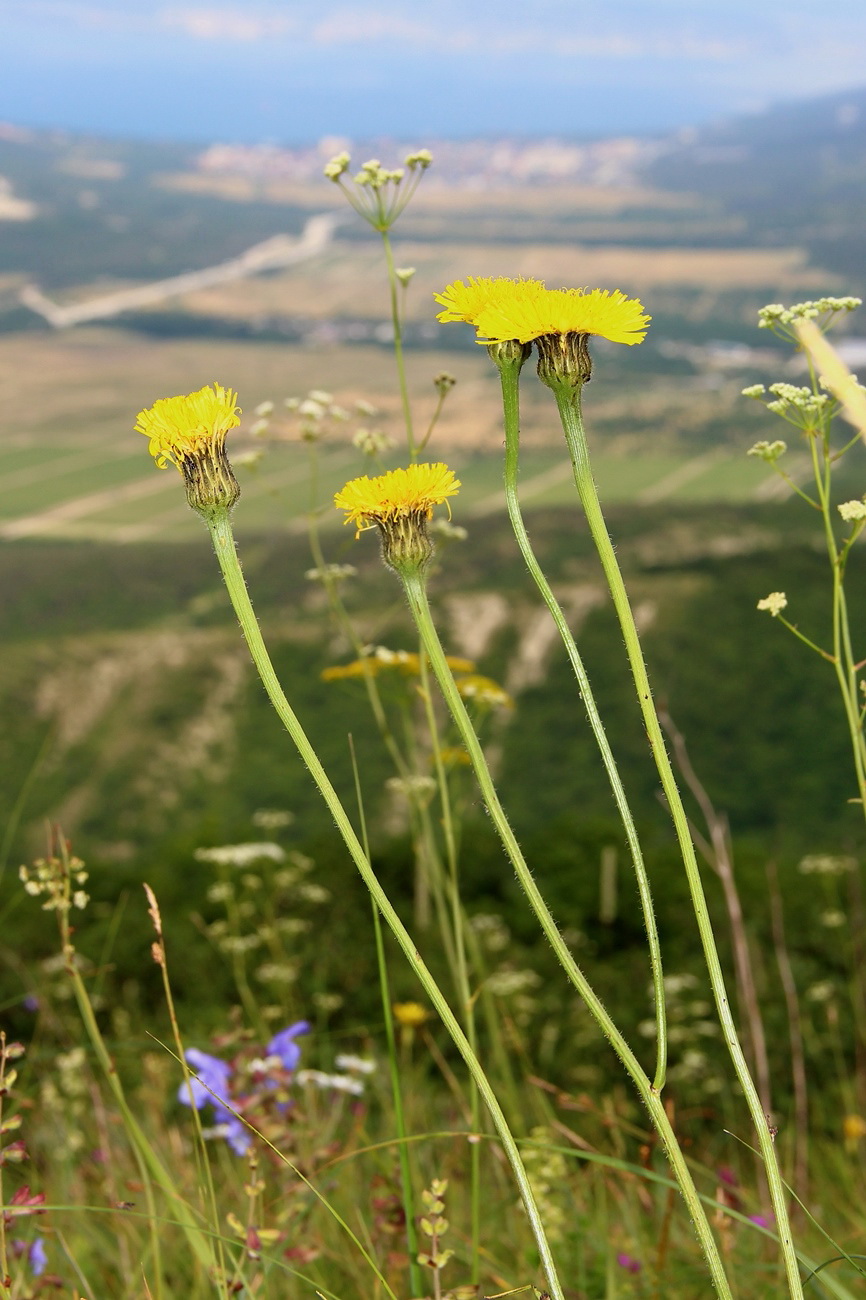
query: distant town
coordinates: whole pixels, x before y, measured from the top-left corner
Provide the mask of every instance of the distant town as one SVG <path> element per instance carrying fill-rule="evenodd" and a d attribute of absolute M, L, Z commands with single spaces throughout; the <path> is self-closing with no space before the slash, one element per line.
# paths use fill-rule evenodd
<path fill-rule="evenodd" d="M 445 184 L 471 190 L 485 190 L 508 186 L 574 184 L 603 187 L 631 187 L 638 183 L 640 171 L 672 146 L 670 139 L 647 140 L 633 136 L 578 143 L 552 137 L 534 140 L 495 139 L 420 141 L 432 150 L 436 165 L 425 185 Z M 214 143 L 196 157 L 197 170 L 210 175 L 243 175 L 255 180 L 307 182 L 320 179 L 325 162 L 337 154 L 347 151 L 357 163 L 378 155 L 389 166 L 420 145 L 417 141 L 401 145 L 392 140 L 354 141 L 344 137 L 328 136 L 309 146 L 290 149 L 273 144 L 240 145 Z"/>

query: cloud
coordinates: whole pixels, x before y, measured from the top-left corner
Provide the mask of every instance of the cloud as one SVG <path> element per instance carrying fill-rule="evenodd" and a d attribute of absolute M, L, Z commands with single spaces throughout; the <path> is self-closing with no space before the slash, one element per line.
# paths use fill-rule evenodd
<path fill-rule="evenodd" d="M 739 38 L 725 40 L 715 36 L 706 37 L 687 31 L 654 33 L 615 26 L 593 32 L 585 30 L 571 34 L 559 28 L 552 42 L 549 21 L 523 26 L 485 21 L 457 24 L 447 21 L 425 21 L 386 10 L 361 12 L 356 8 L 334 10 L 304 33 L 315 45 L 338 46 L 392 44 L 408 46 L 418 50 L 503 55 L 534 53 L 545 54 L 554 62 L 563 57 L 583 57 L 621 60 L 659 58 L 729 61 L 742 57 L 747 51 L 747 45 Z"/>
<path fill-rule="evenodd" d="M 254 43 L 283 36 L 296 29 L 296 20 L 288 16 L 248 10 L 217 8 L 185 8 L 164 10 L 158 15 L 161 26 L 177 29 L 196 39 L 215 41 L 232 41 Z"/>

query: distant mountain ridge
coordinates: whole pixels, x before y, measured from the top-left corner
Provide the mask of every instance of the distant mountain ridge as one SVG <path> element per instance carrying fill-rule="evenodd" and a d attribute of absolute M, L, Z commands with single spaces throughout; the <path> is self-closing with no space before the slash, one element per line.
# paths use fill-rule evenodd
<path fill-rule="evenodd" d="M 814 261 L 832 270 L 854 275 L 861 287 L 866 277 L 866 88 L 775 106 L 760 113 L 726 120 L 699 130 L 681 133 L 644 170 L 645 179 L 661 187 L 695 192 L 744 217 L 756 243 L 782 246 L 797 242 L 807 248 Z"/>

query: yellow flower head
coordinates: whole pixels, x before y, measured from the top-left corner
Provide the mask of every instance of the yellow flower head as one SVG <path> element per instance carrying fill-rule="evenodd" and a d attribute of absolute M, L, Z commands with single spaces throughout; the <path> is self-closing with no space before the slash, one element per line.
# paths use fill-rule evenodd
<path fill-rule="evenodd" d="M 393 651 L 383 646 L 376 646 L 359 658 L 342 665 L 333 665 L 321 671 L 321 679 L 326 682 L 374 677 L 389 673 L 408 678 L 419 676 L 421 672 L 421 661 L 418 653 L 401 650 Z M 474 661 L 462 657 L 446 655 L 446 661 L 453 672 L 472 673 L 476 666 Z"/>
<path fill-rule="evenodd" d="M 405 469 L 398 468 L 376 477 L 363 476 L 350 481 L 334 498 L 336 507 L 347 512 L 345 523 L 354 522 L 360 529 L 373 524 L 380 524 L 409 514 L 419 514 L 428 519 L 432 516 L 434 506 L 445 502 L 447 498 L 456 494 L 461 484 L 444 463 L 412 465 Z"/>
<path fill-rule="evenodd" d="M 149 438 L 149 451 L 161 469 L 169 462 L 173 463 L 183 476 L 189 504 L 207 519 L 212 519 L 235 504 L 241 493 L 225 452 L 226 432 L 240 424 L 237 393 L 214 382 L 213 387 L 205 387 L 195 393 L 158 400 L 152 407 L 139 412 L 135 429 Z"/>
<path fill-rule="evenodd" d="M 236 392 L 214 383 L 213 387 L 205 387 L 194 393 L 157 400 L 152 407 L 140 412 L 134 429 L 150 438 L 149 451 L 160 468 L 165 468 L 168 460 L 179 468 L 186 457 L 195 456 L 206 450 L 222 450 L 227 432 L 240 424 Z"/>
<path fill-rule="evenodd" d="M 495 304 L 505 295 L 530 297 L 537 289 L 544 289 L 541 281 L 520 279 L 516 281 L 506 278 L 468 277 L 467 282 L 456 281 L 450 284 L 439 294 L 434 294 L 434 299 L 445 308 L 436 318 L 441 322 L 463 322 L 476 325 L 481 312 Z"/>
<path fill-rule="evenodd" d="M 476 326 L 481 344 L 499 343 L 515 340 L 527 344 L 546 335 L 577 334 L 595 335 L 616 342 L 632 345 L 643 341 L 650 318 L 639 300 L 630 298 L 619 290 L 549 289 L 539 280 L 475 279 L 470 277 L 467 284 L 457 280 L 435 298 L 446 308 L 437 318 L 441 321 L 461 320 Z"/>
<path fill-rule="evenodd" d="M 392 1009 L 395 1018 L 401 1027 L 413 1029 L 422 1025 L 429 1019 L 430 1013 L 423 1005 L 417 1002 L 401 1002 L 393 1004 Z"/>
<path fill-rule="evenodd" d="M 407 568 L 419 570 L 432 555 L 432 545 L 427 534 L 426 523 L 432 516 L 434 506 L 445 502 L 459 490 L 460 482 L 445 464 L 414 464 L 405 469 L 399 468 L 376 477 L 363 476 L 350 481 L 334 498 L 336 508 L 346 511 L 345 523 L 355 523 L 359 531 L 376 524 L 382 534 L 384 554 L 387 563 L 400 570 Z"/>

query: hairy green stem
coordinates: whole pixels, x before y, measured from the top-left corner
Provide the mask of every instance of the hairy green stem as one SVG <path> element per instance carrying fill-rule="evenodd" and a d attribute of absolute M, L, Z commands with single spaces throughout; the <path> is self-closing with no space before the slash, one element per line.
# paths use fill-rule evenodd
<path fill-rule="evenodd" d="M 430 686 L 428 665 L 422 643 L 419 657 L 421 690 L 432 749 L 440 800 L 447 861 L 451 912 L 451 926 L 456 953 L 457 982 L 463 1009 L 465 1029 L 473 1051 L 477 1051 L 475 1011 L 469 979 L 465 938 L 466 923 L 460 897 L 456 840 L 449 787 L 441 752 L 441 743 Z M 470 1282 L 477 1287 L 480 1277 L 481 1197 L 480 1170 L 480 1144 L 474 1140 L 470 1147 L 471 1265 Z M 479 1094 L 474 1082 L 470 1080 L 470 1121 L 474 1136 L 479 1128 Z"/>
<path fill-rule="evenodd" d="M 431 616 L 424 579 L 420 574 L 407 572 L 401 575 L 411 610 L 422 637 L 434 673 L 471 759 L 486 807 L 531 907 L 562 966 L 616 1052 L 638 1090 L 664 1145 L 705 1254 L 718 1296 L 731 1300 L 731 1291 L 712 1231 L 681 1149 L 660 1097 L 622 1034 L 573 957 L 554 920 L 525 860 L 498 797 L 484 754 L 468 713 L 458 691 Z"/>
<path fill-rule="evenodd" d="M 409 1149 L 402 1090 L 398 1065 L 393 1013 L 381 917 L 375 901 L 371 896 L 371 904 L 384 1024 L 388 1049 L 389 1072 L 397 1133 L 404 1211 L 406 1219 L 406 1238 L 409 1257 L 409 1279 L 413 1294 L 419 1294 L 422 1286 L 422 1276 L 418 1258 L 418 1239 Z M 350 746 L 357 802 L 362 834 L 362 846 L 369 861 L 370 853 L 359 768 L 353 740 L 350 735 Z"/>
<path fill-rule="evenodd" d="M 227 509 L 213 511 L 207 521 L 226 586 L 253 660 L 269 698 L 315 782 L 333 818 L 359 873 L 463 1059 L 485 1102 L 516 1181 L 539 1253 L 542 1268 L 553 1300 L 564 1300 L 564 1294 L 536 1201 L 518 1148 L 501 1106 L 488 1078 L 452 1010 L 377 878 L 341 802 L 304 730 L 286 698 L 272 665 L 250 599 L 237 556 Z"/>
<path fill-rule="evenodd" d="M 408 1145 L 395 1037 L 380 913 L 375 901 L 371 898 L 375 939 L 388 1052 L 389 1070 L 399 1148 L 398 1152 L 404 1208 L 406 1217 L 406 1238 L 409 1255 L 409 1269 L 410 1283 L 414 1295 L 420 1295 L 423 1283 L 418 1258 L 418 1242 Z"/>
<path fill-rule="evenodd" d="M 499 369 L 503 401 L 505 440 L 505 495 L 510 522 L 527 567 L 553 618 L 569 658 L 622 822 L 631 855 L 643 913 L 651 964 L 657 1039 L 657 1057 L 653 1086 L 659 1094 L 664 1086 L 667 1062 L 667 1037 L 665 996 L 661 952 L 650 885 L 637 832 L 622 782 L 595 699 L 589 678 L 566 618 L 535 556 L 521 512 L 517 487 L 519 460 L 520 419 L 519 408 L 519 378 L 522 362 L 499 358 L 491 348 L 491 354 Z"/>
<path fill-rule="evenodd" d="M 576 487 L 610 589 L 624 639 L 648 739 L 676 832 L 723 1035 L 753 1121 L 769 1186 L 790 1293 L 794 1300 L 803 1300 L 802 1282 L 792 1237 L 785 1191 L 775 1150 L 774 1139 L 740 1043 L 731 1009 L 687 816 L 675 778 L 652 697 L 647 671 L 630 603 L 601 508 L 592 473 L 580 407 L 580 391 L 564 380 L 551 382 L 572 461 Z"/>

